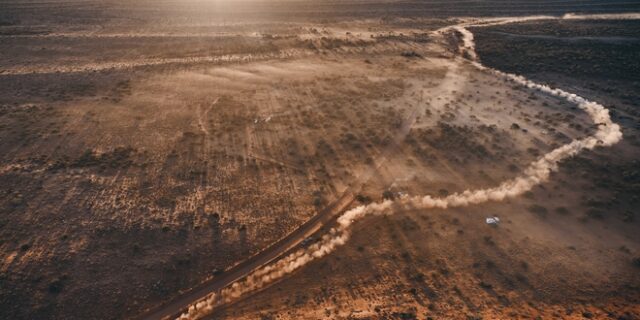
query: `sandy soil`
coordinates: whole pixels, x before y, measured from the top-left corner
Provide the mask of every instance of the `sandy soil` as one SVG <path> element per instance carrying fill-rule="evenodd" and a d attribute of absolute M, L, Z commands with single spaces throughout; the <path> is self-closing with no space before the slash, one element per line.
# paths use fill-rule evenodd
<path fill-rule="evenodd" d="M 440 196 L 464 190 L 490 187 L 519 174 L 530 162 L 558 146 L 593 133 L 596 128 L 586 114 L 562 100 L 519 87 L 467 63 L 451 48 L 456 39 L 432 35 L 432 31 L 457 21 L 440 18 L 449 12 L 499 15 L 494 6 L 460 9 L 432 3 L 439 15 L 413 2 L 396 6 L 376 4 L 346 20 L 335 14 L 342 7 L 301 6 L 297 17 L 282 19 L 282 8 L 255 19 L 242 8 L 228 18 L 206 15 L 221 10 L 164 3 L 152 9 L 142 3 L 123 7 L 116 3 L 1 3 L 0 12 L 0 317 L 16 319 L 111 319 L 132 318 L 243 261 L 288 234 L 348 191 L 357 191 L 361 204 L 403 194 Z M 635 72 L 606 81 L 590 73 L 572 76 L 604 55 L 596 49 L 576 67 L 532 72 L 527 61 L 554 65 L 528 56 L 530 41 L 575 44 L 556 37 L 638 37 L 636 25 L 608 25 L 605 33 L 596 25 L 579 32 L 554 25 L 557 34 L 529 37 L 531 25 L 478 32 L 478 51 L 483 62 L 499 69 L 526 74 L 614 107 L 613 119 L 622 125 L 626 140 L 611 149 L 597 149 L 565 162 L 551 181 L 514 200 L 459 209 L 433 210 L 404 209 L 392 216 L 370 218 L 356 224 L 353 239 L 335 252 L 258 293 L 244 297 L 216 312 L 214 318 L 236 319 L 365 318 L 621 318 L 639 317 L 638 238 L 638 121 Z M 567 0 L 553 8 L 524 3 L 510 12 L 558 13 L 575 4 Z M 634 48 L 612 61 L 624 61 L 631 71 Z M 496 228 L 484 224 L 484 219 L 497 214 L 504 221 Z M 502 52 L 515 33 L 522 46 Z M 615 2 L 610 7 L 632 12 L 636 5 Z M 489 56 L 512 55 L 513 60 L 488 60 Z M 425 12 L 408 14 L 415 5 Z M 602 89 L 610 81 L 616 90 Z"/>

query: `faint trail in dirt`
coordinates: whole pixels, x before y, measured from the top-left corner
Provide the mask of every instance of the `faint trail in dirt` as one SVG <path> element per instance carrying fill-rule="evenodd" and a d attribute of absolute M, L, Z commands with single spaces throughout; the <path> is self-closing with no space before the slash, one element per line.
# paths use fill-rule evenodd
<path fill-rule="evenodd" d="M 290 169 L 304 173 L 306 173 L 305 169 L 290 163 L 264 156 L 253 154 L 255 153 L 248 153 L 247 156 L 257 160 L 266 162 L 281 166 L 286 167 Z"/>
<path fill-rule="evenodd" d="M 526 34 L 521 34 L 504 32 L 494 31 L 489 33 L 503 36 L 514 39 L 525 39 L 548 40 L 556 41 L 561 42 L 570 42 L 574 43 L 579 42 L 585 43 L 586 42 L 598 42 L 610 44 L 616 44 L 633 43 L 640 42 L 640 38 L 634 37 L 601 36 L 582 36 L 566 37 L 546 35 Z"/>
<path fill-rule="evenodd" d="M 166 38 L 228 38 L 240 36 L 247 37 L 262 37 L 261 35 L 241 34 L 237 33 L 223 32 L 199 33 L 167 33 L 159 32 L 119 33 L 107 33 L 85 32 L 54 32 L 42 31 L 41 33 L 25 34 L 0 34 L 0 38 L 34 38 L 38 39 L 47 38 L 63 38 L 67 39 L 71 38 L 88 39 L 123 39 Z"/>
<path fill-rule="evenodd" d="M 206 121 L 208 114 L 213 107 L 218 103 L 219 99 L 220 98 L 216 98 L 206 110 L 198 112 L 198 125 L 201 131 L 204 133 L 205 137 L 209 137 L 210 133 L 207 128 Z"/>
<path fill-rule="evenodd" d="M 248 62 L 272 59 L 284 59 L 294 57 L 301 57 L 314 54 L 312 51 L 295 49 L 287 49 L 270 53 L 254 54 L 229 54 L 217 56 L 184 57 L 182 58 L 150 58 L 131 61 L 109 62 L 92 64 L 57 66 L 29 66 L 13 67 L 9 69 L 0 70 L 0 76 L 12 76 L 34 74 L 78 73 L 87 72 L 93 72 L 117 70 L 167 65 L 187 65 L 203 63 L 219 64 L 230 63 L 244 63 Z"/>
<path fill-rule="evenodd" d="M 437 95 L 437 99 L 430 101 L 430 108 L 442 111 L 445 109 L 445 105 L 454 99 L 445 99 L 455 96 L 455 92 L 461 92 L 464 85 L 468 81 L 467 73 L 461 71 L 460 64 L 455 61 L 449 65 L 445 77 L 431 93 Z M 439 165 L 446 169 L 447 173 L 456 178 L 460 182 L 465 183 L 466 179 L 448 164 L 447 161 L 443 161 L 444 157 L 441 151 L 435 148 L 430 148 L 429 151 L 436 155 L 436 160 Z"/>
<path fill-rule="evenodd" d="M 198 113 L 198 125 L 203 134 L 203 151 L 202 149 L 203 158 L 208 160 L 209 154 L 209 147 L 210 133 L 207 127 L 207 123 L 208 115 L 210 111 L 218 102 L 220 98 L 216 98 L 209 106 L 206 110 L 202 111 L 200 105 Z M 207 174 L 202 175 L 201 182 L 201 186 L 208 186 L 208 173 L 209 167 L 207 166 L 206 170 Z M 203 209 L 206 206 L 203 202 L 201 205 Z"/>

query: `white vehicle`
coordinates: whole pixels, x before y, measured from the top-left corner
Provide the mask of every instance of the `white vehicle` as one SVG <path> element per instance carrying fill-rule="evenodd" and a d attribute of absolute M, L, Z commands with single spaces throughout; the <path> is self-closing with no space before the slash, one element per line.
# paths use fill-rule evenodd
<path fill-rule="evenodd" d="M 500 219 L 496 216 L 492 217 L 487 217 L 486 219 L 486 223 L 490 225 L 498 225 L 498 224 L 500 221 Z"/>

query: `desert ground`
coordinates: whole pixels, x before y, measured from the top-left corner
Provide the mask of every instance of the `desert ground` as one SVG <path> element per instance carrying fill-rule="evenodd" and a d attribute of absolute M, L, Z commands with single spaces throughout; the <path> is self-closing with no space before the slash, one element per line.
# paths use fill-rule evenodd
<path fill-rule="evenodd" d="M 640 35 L 639 4 L 632 1 L 346 1 L 134 2 L 132 1 L 0 1 L 0 319 L 151 319 L 158 316 L 216 319 L 640 319 Z M 469 190 L 489 190 L 529 173 L 530 165 L 568 144 L 619 128 L 622 135 L 552 163 L 547 177 L 508 197 L 446 208 L 430 207 L 407 200 L 416 197 L 448 199 Z M 498 72 L 511 73 L 577 95 L 606 108 L 610 122 L 598 122 L 580 106 L 557 95 L 521 84 Z M 348 239 L 317 254 L 315 250 L 341 227 L 341 214 L 386 205 L 379 213 L 349 222 Z M 275 269 L 297 252 L 311 252 L 312 258 L 286 268 L 260 285 L 248 285 L 252 273 Z M 210 291 L 222 298 L 206 313 L 197 301 Z M 225 296 L 228 288 L 247 288 L 242 294 Z M 500 217 L 497 226 L 485 223 L 489 217 Z M 471 33 L 476 50 L 468 48 Z"/>

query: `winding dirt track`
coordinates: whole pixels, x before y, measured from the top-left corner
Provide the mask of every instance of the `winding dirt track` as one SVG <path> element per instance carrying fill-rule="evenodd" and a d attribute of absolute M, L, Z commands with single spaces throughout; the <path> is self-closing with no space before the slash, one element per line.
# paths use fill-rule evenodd
<path fill-rule="evenodd" d="M 273 261 L 281 256 L 326 225 L 342 212 L 353 202 L 355 197 L 352 192 L 347 191 L 337 200 L 286 237 L 275 243 L 266 249 L 221 274 L 188 291 L 176 298 L 140 316 L 139 319 L 174 319 L 180 316 L 190 304 L 205 297 L 210 293 L 221 289 L 231 284 L 247 275 L 256 269 Z"/>
<path fill-rule="evenodd" d="M 180 295 L 179 297 L 148 312 L 138 318 L 148 320 L 177 318 L 184 314 L 195 303 L 202 300 L 212 293 L 230 286 L 264 266 L 269 264 L 279 258 L 283 257 L 307 238 L 317 232 L 325 226 L 335 222 L 336 217 L 342 214 L 354 201 L 355 195 L 372 174 L 371 170 L 359 178 L 357 185 L 344 192 L 340 198 L 286 237 L 275 243 L 260 253 L 233 267 L 222 274 L 207 281 L 201 285 Z M 460 32 L 466 32 L 462 49 L 460 50 L 469 54 L 473 53 L 473 41 L 472 34 L 463 28 L 470 26 L 484 26 L 508 23 L 527 20 L 547 19 L 551 17 L 524 17 L 512 19 L 508 18 L 468 22 L 436 31 L 435 34 L 441 34 L 446 31 L 456 30 Z M 374 169 L 380 167 L 389 153 L 394 150 L 410 130 L 418 111 L 414 110 L 404 122 L 391 145 L 383 151 L 377 161 Z M 476 56 L 471 54 L 472 60 Z M 358 217 L 354 215 L 353 220 Z M 606 17 L 610 19 L 615 17 Z"/>

